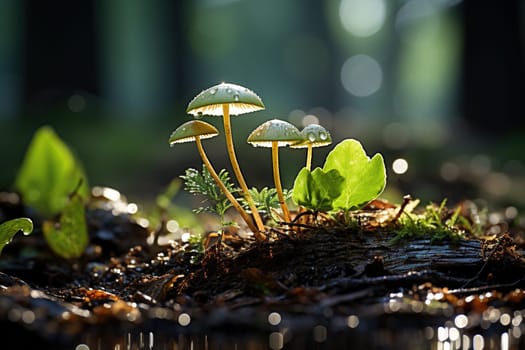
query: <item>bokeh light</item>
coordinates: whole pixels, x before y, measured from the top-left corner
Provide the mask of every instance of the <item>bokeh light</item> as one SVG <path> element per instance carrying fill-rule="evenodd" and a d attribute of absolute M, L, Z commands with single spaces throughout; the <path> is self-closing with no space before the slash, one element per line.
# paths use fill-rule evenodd
<path fill-rule="evenodd" d="M 394 160 L 392 164 L 392 170 L 397 174 L 403 174 L 407 172 L 408 170 L 408 163 L 405 159 L 401 158 L 397 158 L 399 159 Z"/>
<path fill-rule="evenodd" d="M 361 54 L 350 57 L 344 64 L 341 69 L 341 80 L 342 84 L 347 91 L 353 95 L 359 97 L 366 97 L 372 95 L 380 89 L 383 81 L 383 75 L 381 67 L 377 61 L 368 55 Z"/>
<path fill-rule="evenodd" d="M 339 11 L 340 20 L 343 27 L 349 33 L 358 37 L 367 37 L 374 34 L 379 31 L 385 22 L 387 10 L 385 0 L 342 0 L 340 4 Z"/>

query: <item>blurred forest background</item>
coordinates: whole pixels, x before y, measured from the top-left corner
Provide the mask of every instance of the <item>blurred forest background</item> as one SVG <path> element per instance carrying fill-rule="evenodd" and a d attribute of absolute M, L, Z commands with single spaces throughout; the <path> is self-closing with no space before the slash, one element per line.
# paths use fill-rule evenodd
<path fill-rule="evenodd" d="M 424 0 L 199 0 L 187 1 L 153 0 L 43 1 L 0 0 L 0 189 L 10 189 L 27 146 L 38 127 L 49 124 L 76 153 L 86 169 L 91 185 L 110 186 L 123 192 L 128 198 L 138 201 L 152 199 L 188 167 L 201 167 L 194 145 L 167 146 L 170 132 L 191 117 L 184 112 L 188 102 L 202 90 L 223 81 L 244 85 L 260 95 L 267 110 L 232 119 L 239 161 L 250 186 L 272 186 L 269 150 L 252 148 L 245 139 L 257 125 L 271 118 L 287 119 L 299 127 L 316 120 L 331 131 L 334 144 L 314 151 L 313 166 L 320 166 L 333 145 L 347 137 L 360 140 L 369 154 L 382 152 L 388 169 L 388 186 L 384 196 L 394 201 L 409 193 L 423 202 L 447 199 L 451 203 L 464 199 L 484 200 L 494 207 L 508 208 L 509 215 L 525 208 L 525 2 L 518 0 L 494 1 Z M 289 189 L 305 158 L 304 150 L 282 150 L 281 154 L 283 185 Z M 218 137 L 204 144 L 215 167 L 230 169 L 222 138 Z M 222 129 L 220 118 L 205 117 L 207 121 Z"/>

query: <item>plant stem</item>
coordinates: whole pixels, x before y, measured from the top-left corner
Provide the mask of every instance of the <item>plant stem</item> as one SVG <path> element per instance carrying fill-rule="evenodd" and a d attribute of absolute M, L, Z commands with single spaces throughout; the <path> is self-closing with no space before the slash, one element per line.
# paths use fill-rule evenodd
<path fill-rule="evenodd" d="M 249 192 L 248 187 L 241 172 L 235 153 L 234 148 L 231 128 L 229 108 L 229 104 L 223 104 L 223 119 L 227 149 L 231 164 L 235 175 L 238 181 L 244 196 L 251 210 L 258 229 L 253 231 L 258 240 L 264 240 L 265 238 L 263 233 L 265 229 L 263 222 L 252 198 Z"/>
<path fill-rule="evenodd" d="M 278 141 L 272 141 L 272 161 L 274 181 L 279 201 L 283 214 L 285 222 L 291 222 L 290 218 L 290 214 L 287 206 L 285 202 L 280 179 L 279 168 L 278 145 Z"/>
<path fill-rule="evenodd" d="M 199 136 L 195 136 L 198 151 L 208 171 L 215 181 L 216 183 L 227 198 L 242 217 L 248 226 L 254 233 L 258 231 L 251 218 L 241 206 L 235 198 L 220 179 L 218 175 L 211 164 L 204 150 Z"/>

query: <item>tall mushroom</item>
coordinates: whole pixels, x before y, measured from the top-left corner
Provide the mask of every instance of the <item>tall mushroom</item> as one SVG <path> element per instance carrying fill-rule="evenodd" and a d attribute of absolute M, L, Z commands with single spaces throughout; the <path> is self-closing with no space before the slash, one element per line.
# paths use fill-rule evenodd
<path fill-rule="evenodd" d="M 247 142 L 254 146 L 267 147 L 271 147 L 272 151 L 272 162 L 274 182 L 285 222 L 290 222 L 290 214 L 284 198 L 283 192 L 280 179 L 279 168 L 278 148 L 290 145 L 302 140 L 302 136 L 297 128 L 291 124 L 285 121 L 277 119 L 272 119 L 258 126 L 247 138 Z"/>
<path fill-rule="evenodd" d="M 244 87 L 237 85 L 223 82 L 223 83 L 213 86 L 199 93 L 189 104 L 186 111 L 190 114 L 199 117 L 203 115 L 222 116 L 223 120 L 227 150 L 234 173 L 241 188 L 243 195 L 247 202 L 251 210 L 257 227 L 261 233 L 265 230 L 262 219 L 249 192 L 248 187 L 240 169 L 235 153 L 231 128 L 230 115 L 239 115 L 264 109 L 265 107 L 261 99 L 252 91 Z"/>
<path fill-rule="evenodd" d="M 169 139 L 170 146 L 180 143 L 191 142 L 195 141 L 197 146 L 198 151 L 206 168 L 214 180 L 217 185 L 225 195 L 232 205 L 239 213 L 249 227 L 260 240 L 266 238 L 260 233 L 250 217 L 220 179 L 217 173 L 213 167 L 206 154 L 200 140 L 214 137 L 219 134 L 218 130 L 212 125 L 199 120 L 191 120 L 181 125 L 173 131 Z"/>
<path fill-rule="evenodd" d="M 330 135 L 328 131 L 323 127 L 317 124 L 310 124 L 303 128 L 301 132 L 303 136 L 303 140 L 295 144 L 290 145 L 291 148 L 307 148 L 306 168 L 311 169 L 312 152 L 312 148 L 325 146 L 331 144 L 332 140 Z"/>

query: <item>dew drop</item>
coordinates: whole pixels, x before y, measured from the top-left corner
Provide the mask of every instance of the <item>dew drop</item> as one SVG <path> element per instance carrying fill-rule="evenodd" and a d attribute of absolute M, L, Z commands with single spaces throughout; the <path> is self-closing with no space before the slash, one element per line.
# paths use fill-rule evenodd
<path fill-rule="evenodd" d="M 239 101 L 239 96 L 240 95 L 236 94 L 234 96 L 234 101 Z"/>
<path fill-rule="evenodd" d="M 215 95 L 217 91 L 216 87 L 215 89 L 214 87 L 211 91 L 210 89 L 210 94 L 213 95 Z"/>
<path fill-rule="evenodd" d="M 229 94 L 230 94 L 234 91 L 230 88 L 227 88 L 226 92 Z"/>
<path fill-rule="evenodd" d="M 309 141 L 312 142 L 314 142 L 316 139 L 316 137 L 314 133 L 313 132 L 309 132 L 307 136 Z"/>
<path fill-rule="evenodd" d="M 185 131 L 186 131 L 186 127 L 184 127 L 180 130 Z"/>
<path fill-rule="evenodd" d="M 327 135 L 326 133 L 321 131 L 319 134 L 319 138 L 322 140 L 326 140 L 328 136 Z"/>

